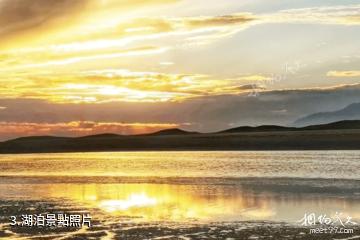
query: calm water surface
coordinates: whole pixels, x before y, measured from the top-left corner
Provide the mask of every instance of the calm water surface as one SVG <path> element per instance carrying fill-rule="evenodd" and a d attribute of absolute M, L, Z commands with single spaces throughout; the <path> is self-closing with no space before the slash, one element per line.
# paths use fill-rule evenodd
<path fill-rule="evenodd" d="M 145 176 L 168 177 L 283 177 L 318 178 L 331 178 L 360 179 L 360 151 L 279 151 L 235 152 L 119 152 L 97 153 L 73 153 L 51 154 L 2 155 L 0 155 L 0 175 L 5 176 L 21 175 L 26 176 L 47 176 L 51 175 L 62 176 L 127 176 L 136 177 Z"/>

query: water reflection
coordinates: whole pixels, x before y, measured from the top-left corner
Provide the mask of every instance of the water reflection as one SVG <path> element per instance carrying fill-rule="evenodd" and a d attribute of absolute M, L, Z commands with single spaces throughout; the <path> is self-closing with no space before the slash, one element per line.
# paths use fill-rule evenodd
<path fill-rule="evenodd" d="M 153 206 L 157 205 L 158 202 L 156 198 L 153 198 L 148 196 L 144 193 L 138 194 L 140 193 L 132 193 L 127 199 L 121 200 L 104 200 L 100 202 L 99 207 L 104 210 L 110 212 L 124 211 L 128 210 L 132 208 L 140 208 Z"/>
<path fill-rule="evenodd" d="M 0 184 L 0 199 L 24 199 L 47 200 L 67 199 L 74 203 L 91 209 L 97 209 L 106 214 L 113 216 L 127 216 L 147 221 L 186 221 L 190 220 L 207 221 L 230 221 L 255 220 L 297 221 L 307 212 L 331 215 L 337 212 L 349 214 L 354 218 L 360 218 L 360 208 L 359 199 L 351 196 L 338 197 L 321 194 L 282 193 L 273 191 L 254 191 L 237 186 L 215 185 L 180 185 L 158 184 L 12 184 Z"/>

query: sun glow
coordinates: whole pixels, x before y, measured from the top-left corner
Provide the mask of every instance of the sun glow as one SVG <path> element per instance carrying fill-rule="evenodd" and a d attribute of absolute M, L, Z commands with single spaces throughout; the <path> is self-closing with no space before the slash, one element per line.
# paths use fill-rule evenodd
<path fill-rule="evenodd" d="M 121 89 L 116 87 L 110 86 L 105 86 L 107 87 L 103 87 L 98 90 L 99 94 L 106 95 L 116 95 L 120 93 L 120 92 L 124 92 L 124 89 Z"/>
<path fill-rule="evenodd" d="M 133 193 L 127 199 L 121 200 L 106 200 L 102 201 L 99 203 L 99 207 L 104 210 L 109 212 L 122 211 L 127 210 L 133 207 L 141 208 L 142 207 L 148 207 L 153 206 L 157 204 L 157 199 L 150 197 L 145 193 L 139 193 L 141 194 Z"/>

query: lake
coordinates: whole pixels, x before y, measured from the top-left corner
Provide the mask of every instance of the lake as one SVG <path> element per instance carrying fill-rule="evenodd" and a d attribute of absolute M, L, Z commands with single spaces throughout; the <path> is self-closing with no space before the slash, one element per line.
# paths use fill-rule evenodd
<path fill-rule="evenodd" d="M 0 155 L 0 170 L 2 176 L 14 176 L 18 175 L 29 176 L 110 176 L 153 177 L 232 177 L 236 178 L 247 177 L 288 177 L 311 178 L 335 178 L 360 179 L 359 169 L 360 165 L 360 151 L 255 151 L 251 152 L 227 151 L 217 152 L 115 152 L 93 153 L 70 153 L 48 154 Z"/>
<path fill-rule="evenodd" d="M 1 215 L 0 236 L 16 238 L 34 234 L 33 229 L 9 227 L 9 216 L 50 212 L 88 212 L 92 217 L 96 228 L 76 229 L 69 231 L 44 232 L 40 231 L 35 233 L 49 238 L 58 237 L 69 238 L 84 235 L 88 238 L 95 235 L 99 239 L 134 239 L 163 237 L 170 239 L 175 236 L 181 239 L 195 239 L 212 235 L 217 239 L 233 238 L 238 239 L 250 235 L 273 233 L 301 236 L 306 232 L 299 222 L 307 214 L 326 215 L 332 217 L 338 214 L 345 218 L 349 216 L 355 221 L 360 220 L 360 151 L 259 151 L 253 152 L 218 151 L 214 152 L 120 152 L 0 155 L 0 211 Z M 129 229 L 138 229 L 134 233 Z M 258 229 L 253 233 L 254 226 Z M 282 231 L 284 227 L 289 231 Z"/>

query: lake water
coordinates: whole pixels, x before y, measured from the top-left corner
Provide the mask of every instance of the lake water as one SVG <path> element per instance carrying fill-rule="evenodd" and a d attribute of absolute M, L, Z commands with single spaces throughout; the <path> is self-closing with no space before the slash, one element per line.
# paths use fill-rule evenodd
<path fill-rule="evenodd" d="M 275 224 L 283 222 L 294 225 L 299 225 L 299 221 L 306 213 L 325 214 L 330 217 L 340 213 L 344 217 L 350 216 L 355 220 L 360 220 L 360 151 L 298 151 L 220 152 L 122 152 L 0 155 L 0 233 L 13 237 L 24 237 L 23 232 L 8 228 L 8 217 L 12 214 L 67 211 L 71 212 L 84 211 L 89 212 L 102 228 L 103 235 L 100 239 L 109 239 L 120 234 L 119 226 L 126 224 L 158 224 L 162 227 L 171 223 L 170 228 L 187 229 L 183 224 L 193 224 L 228 223 L 270 221 Z M 224 224 L 214 226 L 230 232 Z M 56 237 L 65 237 L 67 233 L 57 233 Z M 18 211 L 19 205 L 23 212 Z"/>
<path fill-rule="evenodd" d="M 219 152 L 116 152 L 94 153 L 72 153 L 50 154 L 0 155 L 0 172 L 2 176 L 13 176 L 17 175 L 28 176 L 104 176 L 159 177 L 232 177 L 236 178 L 247 177 L 288 177 L 311 178 L 327 178 L 360 179 L 360 151 L 259 151 L 253 152 L 221 151 Z"/>

